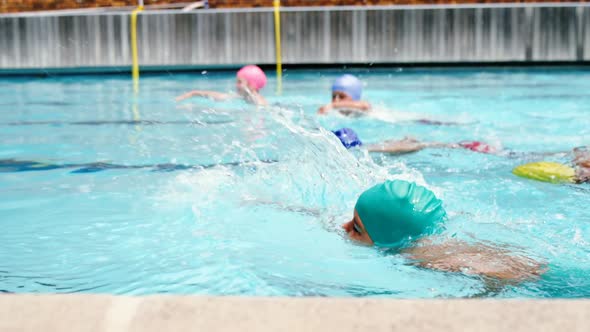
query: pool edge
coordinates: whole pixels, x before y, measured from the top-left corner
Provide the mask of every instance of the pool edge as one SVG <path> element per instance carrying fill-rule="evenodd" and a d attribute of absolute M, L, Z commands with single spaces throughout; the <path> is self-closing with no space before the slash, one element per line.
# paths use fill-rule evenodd
<path fill-rule="evenodd" d="M 590 324 L 590 300 L 488 300 L 406 300 L 339 298 L 295 298 L 179 296 L 151 296 L 139 297 L 100 295 L 10 295 L 0 295 L 0 331 L 189 331 L 233 331 L 240 330 L 271 331 L 286 330 L 299 331 L 320 330 L 357 331 L 361 330 L 382 331 L 402 330 L 407 331 L 493 331 L 504 330 L 509 331 L 554 330 L 581 331 Z"/>

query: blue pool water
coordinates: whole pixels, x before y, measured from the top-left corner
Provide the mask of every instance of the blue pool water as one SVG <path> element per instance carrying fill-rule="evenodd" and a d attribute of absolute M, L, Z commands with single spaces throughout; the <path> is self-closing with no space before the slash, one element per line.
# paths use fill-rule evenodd
<path fill-rule="evenodd" d="M 285 71 L 283 95 L 277 97 L 273 78 L 264 92 L 273 106 L 262 111 L 241 102 L 218 103 L 196 99 L 177 104 L 174 97 L 190 89 L 232 90 L 234 82 L 233 74 L 217 72 L 147 76 L 142 78 L 140 96 L 134 97 L 129 79 L 123 76 L 20 78 L 0 78 L 0 292 L 151 294 L 162 293 L 228 295 L 345 296 L 373 296 L 407 298 L 464 297 L 486 295 L 484 284 L 478 277 L 420 269 L 407 264 L 406 259 L 347 241 L 339 225 L 350 218 L 356 197 L 365 188 L 386 178 L 408 178 L 431 187 L 444 201 L 450 216 L 444 236 L 508 247 L 514 251 L 548 263 L 549 271 L 539 280 L 508 286 L 488 297 L 590 297 L 590 185 L 554 185 L 517 178 L 511 174 L 512 167 L 528 161 L 547 160 L 569 163 L 571 147 L 590 144 L 590 72 L 581 69 L 479 70 L 389 70 L 355 71 L 366 84 L 364 96 L 375 106 L 374 116 L 352 119 L 337 115 L 318 117 L 314 111 L 329 99 L 330 82 L 340 71 Z M 399 157 L 344 150 L 328 130 L 345 126 L 354 128 L 366 144 L 409 135 L 425 141 L 483 140 L 515 154 L 508 156 L 485 155 L 463 150 L 427 150 Z M 412 120 L 425 118 L 457 123 L 449 126 L 425 125 Z M 565 152 L 543 158 L 540 152 Z"/>

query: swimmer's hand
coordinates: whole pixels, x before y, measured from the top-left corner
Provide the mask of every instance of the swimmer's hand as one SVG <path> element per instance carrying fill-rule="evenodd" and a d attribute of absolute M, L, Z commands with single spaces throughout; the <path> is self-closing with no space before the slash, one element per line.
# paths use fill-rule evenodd
<path fill-rule="evenodd" d="M 268 106 L 268 103 L 265 98 L 261 95 L 257 93 L 251 96 L 252 103 L 258 106 Z"/>
<path fill-rule="evenodd" d="M 317 113 L 320 114 L 326 114 L 331 110 L 332 110 L 332 103 L 325 105 L 319 108 Z"/>
<path fill-rule="evenodd" d="M 233 98 L 232 97 L 231 95 L 225 93 L 221 93 L 213 91 L 206 91 L 194 90 L 177 97 L 175 100 L 178 102 L 189 98 L 196 97 L 200 97 L 212 99 L 218 101 L 223 101 L 229 99 Z"/>
<path fill-rule="evenodd" d="M 401 154 L 414 152 L 419 151 L 425 148 L 431 146 L 427 143 L 423 143 L 411 137 L 406 137 L 401 140 L 391 140 L 385 141 L 379 144 L 369 145 L 367 148 L 369 152 L 375 152 L 395 154 Z"/>

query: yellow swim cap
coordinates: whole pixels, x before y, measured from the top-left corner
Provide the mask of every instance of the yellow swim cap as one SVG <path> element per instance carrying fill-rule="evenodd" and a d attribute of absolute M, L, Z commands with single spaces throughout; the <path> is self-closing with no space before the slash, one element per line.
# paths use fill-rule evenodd
<path fill-rule="evenodd" d="M 575 174 L 575 170 L 571 167 L 558 163 L 541 161 L 543 162 L 535 162 L 521 165 L 513 169 L 512 173 L 518 176 L 526 178 L 540 181 L 553 183 L 574 182 Z"/>

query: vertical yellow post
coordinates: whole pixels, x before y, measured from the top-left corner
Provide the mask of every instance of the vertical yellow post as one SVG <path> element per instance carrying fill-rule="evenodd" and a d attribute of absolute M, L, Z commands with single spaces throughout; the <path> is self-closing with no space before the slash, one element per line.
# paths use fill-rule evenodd
<path fill-rule="evenodd" d="M 132 76 L 134 88 L 134 92 L 137 94 L 139 91 L 139 65 L 138 58 L 137 35 L 137 14 L 143 10 L 143 6 L 139 5 L 131 14 L 131 37 L 132 59 Z"/>
<path fill-rule="evenodd" d="M 280 0 L 273 0 L 274 8 L 275 41 L 276 55 L 276 60 L 277 82 L 277 93 L 280 94 L 282 93 L 282 70 L 281 47 L 281 34 L 280 11 Z"/>
<path fill-rule="evenodd" d="M 131 38 L 132 60 L 132 74 L 134 94 L 134 102 L 132 106 L 133 117 L 134 121 L 140 121 L 140 117 L 137 96 L 139 92 L 139 62 L 138 58 L 137 35 L 137 14 L 143 10 L 143 2 L 144 1 L 140 0 L 140 4 L 131 14 Z M 141 127 L 136 124 L 135 129 L 137 131 L 141 131 Z"/>

